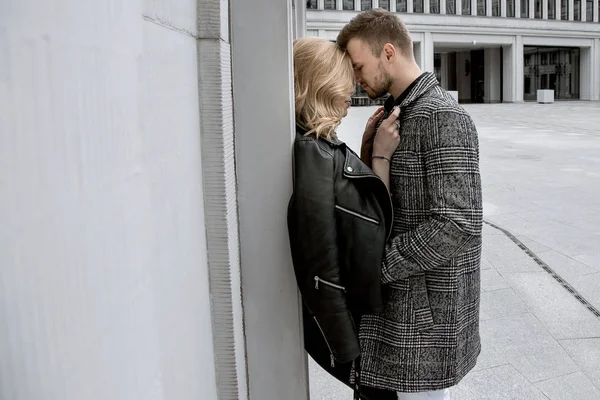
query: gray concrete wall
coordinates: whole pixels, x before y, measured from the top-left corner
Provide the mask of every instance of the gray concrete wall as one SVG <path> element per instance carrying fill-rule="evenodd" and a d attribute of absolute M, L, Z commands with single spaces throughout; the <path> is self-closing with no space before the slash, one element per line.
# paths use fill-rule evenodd
<path fill-rule="evenodd" d="M 72 0 L 4 0 L 0 10 L 0 222 L 0 398 L 14 400 L 109 400 L 216 399 L 216 382 L 213 353 L 204 220 L 196 36 L 196 1 L 95 2 Z"/>
<path fill-rule="evenodd" d="M 249 388 L 249 398 L 259 400 L 308 399 L 306 355 L 303 350 L 298 293 L 290 258 L 286 219 L 287 205 L 292 187 L 291 164 L 291 150 L 294 132 L 294 119 L 292 73 L 292 13 L 291 0 L 274 2 L 270 0 L 230 0 L 235 118 L 235 136 L 243 293 Z"/>

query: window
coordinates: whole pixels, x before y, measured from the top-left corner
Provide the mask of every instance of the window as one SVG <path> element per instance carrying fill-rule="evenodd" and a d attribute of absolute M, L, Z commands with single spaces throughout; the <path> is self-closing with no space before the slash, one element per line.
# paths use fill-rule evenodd
<path fill-rule="evenodd" d="M 390 9 L 390 1 L 388 0 L 379 0 L 379 8 L 381 8 L 389 11 Z"/>
<path fill-rule="evenodd" d="M 396 11 L 398 12 L 402 12 L 406 13 L 407 11 L 407 0 L 397 0 L 397 3 L 396 1 L 397 6 Z"/>
<path fill-rule="evenodd" d="M 524 101 L 536 101 L 536 89 L 549 89 L 554 90 L 554 95 L 556 100 L 574 99 L 580 99 L 580 48 L 553 47 L 542 47 L 524 46 L 524 62 L 529 63 L 523 68 L 524 76 Z"/>
<path fill-rule="evenodd" d="M 501 6 L 500 0 L 492 0 L 492 16 L 497 17 L 501 16 L 501 15 L 500 4 Z"/>
<path fill-rule="evenodd" d="M 471 15 L 471 1 L 469 0 L 463 0 L 462 3 L 462 15 Z"/>
<path fill-rule="evenodd" d="M 335 10 L 336 8 L 336 1 L 334 0 L 324 0 L 324 9 L 327 10 Z"/>
<path fill-rule="evenodd" d="M 506 16 L 514 18 L 515 16 L 515 1 L 517 0 L 506 0 L 506 8 L 507 6 Z"/>
<path fill-rule="evenodd" d="M 413 0 L 413 13 L 423 13 L 424 11 L 424 0 Z"/>
<path fill-rule="evenodd" d="M 568 90 L 571 91 L 570 89 L 574 87 L 573 81 L 573 77 L 572 73 L 569 73 L 569 81 L 568 79 L 569 85 Z"/>
<path fill-rule="evenodd" d="M 531 80 L 530 76 L 525 76 L 524 79 L 524 89 L 526 94 L 528 94 L 532 93 L 531 86 Z"/>
<path fill-rule="evenodd" d="M 559 0 L 562 1 L 561 6 L 561 20 L 569 20 L 569 0 Z"/>
<path fill-rule="evenodd" d="M 594 14 L 593 4 L 593 0 L 587 0 L 586 3 L 586 21 L 589 22 L 593 22 L 593 16 L 594 18 L 593 12 Z"/>
<path fill-rule="evenodd" d="M 538 19 L 542 19 L 542 12 L 543 4 L 542 0 L 535 0 L 535 18 Z"/>
<path fill-rule="evenodd" d="M 556 0 L 548 0 L 548 19 L 552 20 L 556 18 L 555 12 L 556 8 Z"/>
<path fill-rule="evenodd" d="M 529 18 L 529 0 L 521 0 L 521 18 Z"/>
<path fill-rule="evenodd" d="M 547 74 L 543 74 L 542 76 L 541 74 L 541 80 L 540 85 L 541 89 L 548 89 L 548 76 Z"/>
<path fill-rule="evenodd" d="M 453 15 L 457 14 L 456 13 L 456 0 L 446 0 L 446 14 Z"/>
<path fill-rule="evenodd" d="M 353 10 L 355 9 L 354 4 L 354 0 L 344 0 L 343 3 L 343 10 Z"/>
<path fill-rule="evenodd" d="M 574 0 L 574 20 L 577 21 L 581 21 L 581 16 L 582 18 L 581 11 L 581 0 Z"/>
<path fill-rule="evenodd" d="M 434 73 L 436 77 L 437 81 L 441 83 L 442 79 L 441 68 L 442 61 L 441 63 L 441 54 L 439 53 L 434 53 Z"/>
<path fill-rule="evenodd" d="M 477 15 L 480 16 L 486 16 L 486 11 L 487 13 L 486 6 L 486 0 L 477 0 Z"/>
<path fill-rule="evenodd" d="M 361 0 L 361 10 L 365 11 L 366 10 L 371 10 L 372 8 L 372 0 Z"/>
<path fill-rule="evenodd" d="M 307 0 L 307 9 L 317 9 L 317 0 Z"/>
<path fill-rule="evenodd" d="M 440 0 L 430 0 L 430 13 L 435 14 L 439 14 L 440 12 Z"/>

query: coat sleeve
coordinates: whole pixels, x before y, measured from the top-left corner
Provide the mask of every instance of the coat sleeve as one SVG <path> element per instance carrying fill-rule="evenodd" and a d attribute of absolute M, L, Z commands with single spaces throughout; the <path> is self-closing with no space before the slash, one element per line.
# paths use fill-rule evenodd
<path fill-rule="evenodd" d="M 433 114 L 430 120 L 430 131 L 421 138 L 421 149 L 424 157 L 425 179 L 425 196 L 430 205 L 428 218 L 413 230 L 392 237 L 387 244 L 382 269 L 382 283 L 387 283 L 407 278 L 438 267 L 447 263 L 481 236 L 483 214 L 477 132 L 474 124 L 468 114 L 457 110 L 438 112 Z"/>
<path fill-rule="evenodd" d="M 338 233 L 336 229 L 334 180 L 335 175 L 333 155 L 323 149 L 313 140 L 296 141 L 294 148 L 294 190 L 288 213 L 288 227 L 297 282 L 306 306 L 313 315 L 333 354 L 338 362 L 349 362 L 359 355 L 353 320 L 346 304 L 345 291 L 332 285 L 344 287 L 340 271 L 338 251 Z"/>

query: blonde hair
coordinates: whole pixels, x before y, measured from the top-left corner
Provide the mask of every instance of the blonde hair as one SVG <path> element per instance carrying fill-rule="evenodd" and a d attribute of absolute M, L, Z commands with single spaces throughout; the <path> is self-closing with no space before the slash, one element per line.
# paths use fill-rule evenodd
<path fill-rule="evenodd" d="M 339 105 L 354 91 L 354 74 L 350 57 L 343 51 L 335 43 L 322 38 L 302 38 L 294 41 L 293 51 L 294 65 L 295 111 L 297 124 L 308 131 L 307 135 L 313 133 L 318 137 L 335 137 L 335 130 L 339 125 L 346 112 L 345 107 Z"/>

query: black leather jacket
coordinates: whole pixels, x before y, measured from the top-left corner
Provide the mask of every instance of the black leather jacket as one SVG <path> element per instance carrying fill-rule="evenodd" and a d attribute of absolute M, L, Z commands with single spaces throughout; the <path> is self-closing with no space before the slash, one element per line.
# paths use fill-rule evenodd
<path fill-rule="evenodd" d="M 314 135 L 305 136 L 305 130 L 298 128 L 293 152 L 294 162 L 294 188 L 288 211 L 288 225 L 295 275 L 303 298 L 305 349 L 321 366 L 334 368 L 336 363 L 347 363 L 356 359 L 360 354 L 357 328 L 358 318 L 365 313 L 379 312 L 383 306 L 380 272 L 385 243 L 390 233 L 392 218 L 392 207 L 390 197 L 384 184 L 374 172 L 362 162 L 358 156 L 342 142 L 336 139 L 316 139 Z"/>

